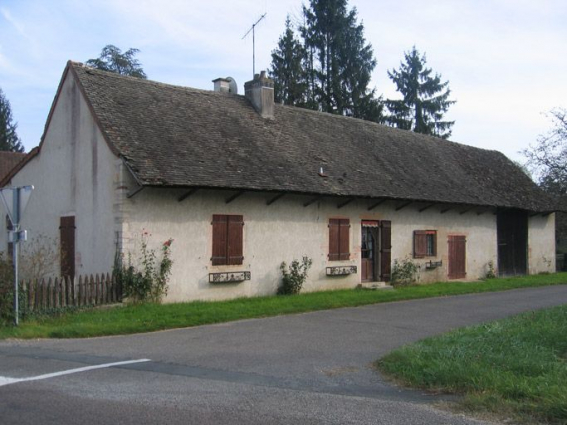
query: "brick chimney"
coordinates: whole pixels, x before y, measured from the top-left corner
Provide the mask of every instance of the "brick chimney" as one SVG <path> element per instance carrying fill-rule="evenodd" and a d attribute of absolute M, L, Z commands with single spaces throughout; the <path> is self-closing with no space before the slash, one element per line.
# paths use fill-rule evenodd
<path fill-rule="evenodd" d="M 245 95 L 252 103 L 257 112 L 264 118 L 274 119 L 274 85 L 273 80 L 266 76 L 266 72 L 261 70 L 261 73 L 255 75 L 253 80 L 245 83 Z"/>

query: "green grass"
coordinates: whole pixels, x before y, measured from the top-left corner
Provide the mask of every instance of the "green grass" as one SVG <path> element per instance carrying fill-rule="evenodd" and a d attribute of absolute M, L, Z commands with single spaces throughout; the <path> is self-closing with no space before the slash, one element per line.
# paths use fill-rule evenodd
<path fill-rule="evenodd" d="M 437 391 L 464 394 L 460 407 L 471 412 L 490 412 L 502 418 L 509 418 L 526 423 L 542 423 L 567 424 L 567 305 L 524 314 L 507 319 L 462 329 L 437 337 L 430 338 L 394 351 L 376 363 L 377 367 L 387 375 L 406 385 Z"/>
<path fill-rule="evenodd" d="M 11 326 L 0 327 L 0 339 L 13 338 L 74 338 L 137 333 L 232 321 L 242 319 L 264 317 L 346 307 L 351 307 L 386 302 L 443 296 L 495 291 L 526 287 L 542 286 L 567 283 L 567 273 L 510 278 L 494 279 L 479 282 L 463 282 L 441 283 L 388 290 L 341 290 L 317 292 L 291 296 L 272 296 L 252 298 L 242 298 L 228 301 L 212 302 L 196 302 L 156 305 L 151 304 L 81 311 L 50 317 L 30 319 L 21 322 L 18 328 Z"/>

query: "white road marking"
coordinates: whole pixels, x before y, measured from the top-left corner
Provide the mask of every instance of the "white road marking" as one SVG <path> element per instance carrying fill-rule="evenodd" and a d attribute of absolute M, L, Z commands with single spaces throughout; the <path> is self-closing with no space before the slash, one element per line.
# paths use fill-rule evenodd
<path fill-rule="evenodd" d="M 33 377 L 19 378 L 13 378 L 0 376 L 0 386 L 8 385 L 19 382 L 32 381 L 47 379 L 70 374 L 111 367 L 151 361 L 150 359 L 137 359 L 139 360 L 124 361 L 97 365 L 89 366 L 78 368 L 57 372 L 41 375 Z"/>

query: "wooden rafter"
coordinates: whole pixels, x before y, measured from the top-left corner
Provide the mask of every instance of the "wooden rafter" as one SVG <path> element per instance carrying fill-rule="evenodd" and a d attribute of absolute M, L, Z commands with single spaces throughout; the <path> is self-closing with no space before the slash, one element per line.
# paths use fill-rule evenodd
<path fill-rule="evenodd" d="M 280 193 L 275 196 L 267 201 L 266 205 L 268 205 L 268 206 L 272 204 L 281 198 L 286 194 L 284 193 Z"/>
<path fill-rule="evenodd" d="M 404 203 L 403 203 L 400 205 L 396 207 L 395 211 L 398 211 L 413 203 L 413 201 L 408 201 Z"/>
<path fill-rule="evenodd" d="M 453 208 L 451 207 L 447 207 L 443 209 L 439 212 L 442 214 L 443 214 L 451 210 Z"/>
<path fill-rule="evenodd" d="M 226 199 L 225 203 L 228 204 L 235 200 L 235 199 L 239 197 L 245 193 L 245 191 L 239 191 L 234 194 Z"/>
<path fill-rule="evenodd" d="M 418 210 L 419 212 L 420 213 L 436 205 L 437 204 L 433 203 L 428 205 L 427 205 Z"/>
<path fill-rule="evenodd" d="M 368 208 L 369 211 L 375 208 L 385 202 L 388 199 L 383 198 L 378 201 L 370 206 Z"/>
<path fill-rule="evenodd" d="M 339 209 L 345 206 L 355 200 L 355 198 L 350 198 L 338 204 L 337 207 Z"/>
<path fill-rule="evenodd" d="M 472 210 L 475 207 L 469 207 L 471 208 L 466 208 L 466 209 L 458 213 L 461 215 L 463 215 Z"/>
<path fill-rule="evenodd" d="M 186 199 L 193 195 L 196 191 L 197 193 L 198 188 L 192 188 L 192 189 L 182 195 L 178 198 L 178 202 L 181 202 Z"/>
<path fill-rule="evenodd" d="M 306 207 L 321 199 L 321 196 L 317 196 L 319 197 L 315 197 L 304 203 L 303 206 Z"/>

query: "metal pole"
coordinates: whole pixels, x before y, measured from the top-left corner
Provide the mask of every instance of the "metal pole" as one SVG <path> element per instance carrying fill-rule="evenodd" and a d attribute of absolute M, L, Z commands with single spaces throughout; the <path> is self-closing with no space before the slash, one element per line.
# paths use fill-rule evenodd
<path fill-rule="evenodd" d="M 255 25 L 257 24 L 254 24 L 252 28 L 253 36 L 253 80 L 255 76 Z"/>
<path fill-rule="evenodd" d="M 14 280 L 14 325 L 17 326 L 19 325 L 19 321 L 18 284 L 19 279 L 18 274 L 19 241 L 20 215 L 20 189 L 19 187 L 15 189 L 13 199 L 13 216 L 14 220 L 13 227 L 14 234 L 13 249 Z"/>

